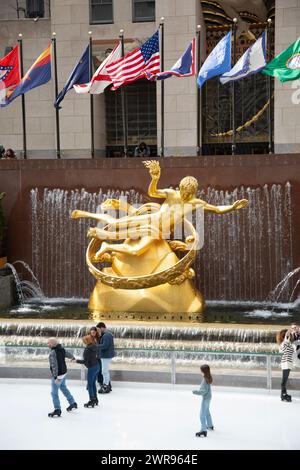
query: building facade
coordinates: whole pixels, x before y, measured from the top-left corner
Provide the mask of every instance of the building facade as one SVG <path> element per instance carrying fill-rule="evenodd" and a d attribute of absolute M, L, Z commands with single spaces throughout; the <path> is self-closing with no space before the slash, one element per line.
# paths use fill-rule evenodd
<path fill-rule="evenodd" d="M 23 41 L 24 67 L 25 72 L 51 40 L 53 32 L 56 32 L 57 50 L 58 88 L 61 89 L 88 43 L 91 30 L 93 45 L 93 64 L 95 69 L 115 45 L 122 28 L 124 32 L 126 52 L 143 43 L 158 27 L 161 17 L 165 18 L 164 64 L 166 69 L 172 66 L 180 56 L 200 25 L 203 44 L 203 58 L 209 48 L 209 34 L 221 33 L 236 15 L 241 25 L 246 22 L 254 27 L 263 28 L 268 16 L 275 18 L 274 53 L 279 53 L 300 35 L 300 0 L 255 1 L 253 11 L 240 0 L 212 2 L 196 0 L 31 0 L 3 0 L 0 4 L 0 57 L 4 56 L 16 43 L 21 32 Z M 197 154 L 197 90 L 195 77 L 181 79 L 172 78 L 165 81 L 164 143 L 166 156 L 192 156 Z M 126 86 L 126 99 L 128 114 L 128 142 L 130 154 L 140 141 L 145 141 L 151 148 L 153 155 L 160 151 L 161 133 L 161 83 L 142 81 Z M 54 99 L 54 79 L 47 84 L 33 90 L 25 95 L 28 158 L 56 158 L 56 135 Z M 61 158 L 90 158 L 91 136 L 90 95 L 77 95 L 73 90 L 68 92 L 61 105 L 60 117 Z M 300 83 L 296 81 L 281 84 L 276 80 L 274 86 L 274 149 L 276 153 L 300 152 Z M 123 136 L 122 123 L 121 92 L 108 91 L 94 97 L 95 157 L 121 156 Z M 223 103 L 224 98 L 215 78 L 215 90 L 211 84 L 212 97 L 217 92 L 216 100 L 212 99 L 205 101 L 208 91 L 204 90 L 203 122 L 216 122 L 215 126 L 218 137 L 211 139 L 212 132 L 207 130 L 207 153 L 224 153 L 224 149 L 230 145 L 230 138 L 220 135 L 229 130 L 230 124 L 225 118 L 228 113 Z M 23 144 L 21 99 L 18 98 L 8 106 L 0 109 L 0 143 L 6 148 L 12 147 L 22 155 Z M 253 133 L 242 132 L 240 153 L 265 152 L 267 147 L 256 143 L 267 143 L 267 126 L 253 120 Z M 259 92 L 254 81 L 249 107 L 245 105 L 245 113 L 239 116 L 238 126 L 252 119 L 264 104 L 267 98 Z M 261 100 L 253 103 L 257 96 Z"/>

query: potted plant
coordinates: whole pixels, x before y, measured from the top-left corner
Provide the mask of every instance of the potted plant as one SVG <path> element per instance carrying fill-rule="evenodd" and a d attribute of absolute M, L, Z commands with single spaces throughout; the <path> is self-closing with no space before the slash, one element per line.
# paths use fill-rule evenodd
<path fill-rule="evenodd" d="M 4 256 L 4 244 L 5 238 L 6 226 L 4 214 L 2 206 L 2 200 L 5 196 L 5 192 L 1 192 L 3 193 L 0 193 L 0 268 L 1 268 L 6 264 L 7 260 Z"/>

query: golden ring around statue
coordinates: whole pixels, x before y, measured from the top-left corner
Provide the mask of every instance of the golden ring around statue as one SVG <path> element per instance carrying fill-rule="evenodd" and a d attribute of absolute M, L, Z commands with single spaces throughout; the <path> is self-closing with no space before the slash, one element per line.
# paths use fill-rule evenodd
<path fill-rule="evenodd" d="M 189 227 L 192 233 L 193 243 L 187 254 L 172 266 L 162 271 L 152 274 L 140 276 L 124 277 L 115 276 L 105 273 L 93 265 L 92 260 L 95 254 L 99 249 L 103 241 L 95 238 L 92 238 L 87 248 L 86 255 L 86 260 L 89 270 L 93 276 L 104 284 L 114 288 L 125 289 L 139 289 L 148 288 L 167 283 L 176 284 L 176 279 L 178 279 L 178 283 L 182 283 L 184 279 L 189 277 L 189 267 L 194 262 L 197 252 L 198 236 L 196 231 L 192 224 L 185 219 L 185 222 Z"/>

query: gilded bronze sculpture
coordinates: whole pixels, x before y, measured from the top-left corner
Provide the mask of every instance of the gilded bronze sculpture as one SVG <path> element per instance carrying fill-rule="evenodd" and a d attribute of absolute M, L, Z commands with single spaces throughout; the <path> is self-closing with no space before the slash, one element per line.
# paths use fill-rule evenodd
<path fill-rule="evenodd" d="M 165 200 L 162 204 L 148 203 L 136 208 L 120 200 L 110 199 L 100 206 L 102 210 L 112 209 L 123 210 L 127 215 L 118 218 L 102 213 L 97 214 L 75 210 L 72 214 L 72 218 L 88 217 L 102 223 L 102 227 L 89 228 L 88 235 L 92 239 L 87 249 L 86 259 L 90 272 L 98 281 L 90 297 L 89 308 L 97 318 L 122 318 L 156 319 L 160 320 L 171 319 L 191 320 L 204 310 L 204 300 L 191 281 L 196 276 L 191 266 L 200 247 L 199 236 L 189 216 L 194 210 L 211 211 L 222 214 L 247 206 L 247 200 L 240 200 L 229 206 L 213 206 L 196 197 L 198 186 L 197 179 L 189 176 L 182 179 L 178 190 L 170 189 L 158 189 L 157 186 L 161 173 L 159 162 L 154 160 L 142 162 L 150 171 L 151 179 L 148 191 L 148 196 Z M 175 227 L 184 224 L 184 232 L 189 231 L 184 241 L 174 239 Z M 112 266 L 101 269 L 96 266 L 104 262 L 108 263 Z M 183 257 L 179 258 L 175 252 L 184 252 Z"/>

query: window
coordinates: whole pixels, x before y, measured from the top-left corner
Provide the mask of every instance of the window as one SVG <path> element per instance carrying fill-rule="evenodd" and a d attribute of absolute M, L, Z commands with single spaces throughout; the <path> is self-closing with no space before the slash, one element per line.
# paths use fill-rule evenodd
<path fill-rule="evenodd" d="M 140 0 L 133 0 L 133 22 L 150 22 L 155 21 L 155 0 L 150 1 Z"/>
<path fill-rule="evenodd" d="M 90 24 L 104 24 L 113 23 L 113 5 L 112 0 L 90 0 Z"/>
<path fill-rule="evenodd" d="M 37 17 L 43 18 L 44 16 L 44 0 L 26 0 L 26 17 L 31 18 L 39 18 Z"/>
<path fill-rule="evenodd" d="M 128 136 L 128 150 L 132 155 L 136 146 L 143 140 L 150 148 L 152 153 L 156 154 L 157 148 L 156 87 L 156 82 L 149 81 L 144 78 L 133 83 L 126 85 L 126 102 L 127 108 Z M 114 92 L 109 90 L 105 91 L 106 116 L 107 156 L 115 156 L 116 152 L 120 152 L 120 157 L 123 150 L 123 128 L 122 113 L 121 88 Z"/>

